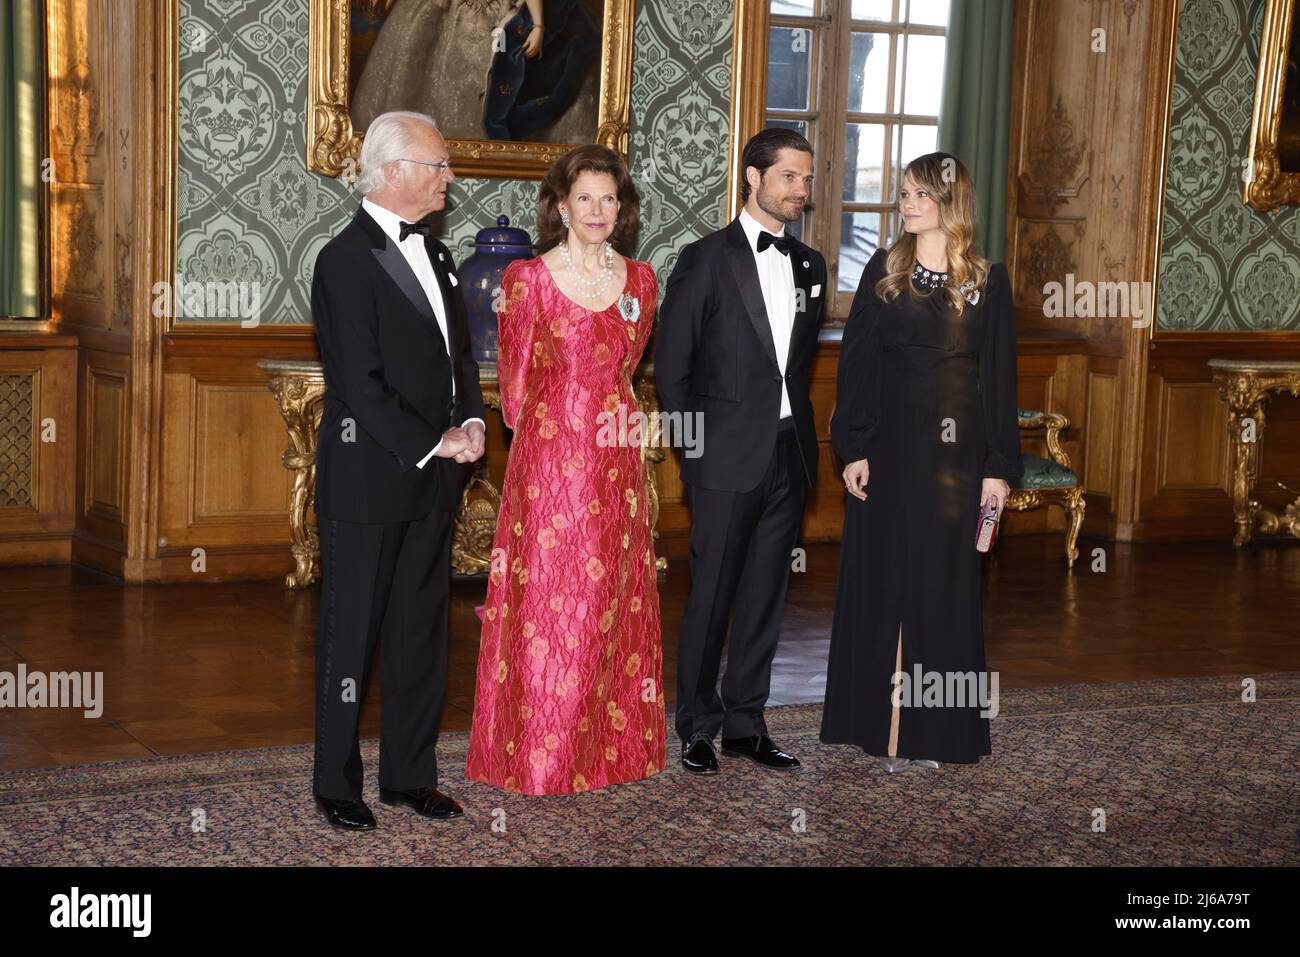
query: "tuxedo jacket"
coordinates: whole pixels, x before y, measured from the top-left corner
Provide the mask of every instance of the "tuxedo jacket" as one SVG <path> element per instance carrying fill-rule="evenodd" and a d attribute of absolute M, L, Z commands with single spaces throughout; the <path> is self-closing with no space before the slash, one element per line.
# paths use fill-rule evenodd
<path fill-rule="evenodd" d="M 702 413 L 702 454 L 694 458 L 681 455 L 681 478 L 685 483 L 712 489 L 742 492 L 754 489 L 763 476 L 776 442 L 783 381 L 754 256 L 738 218 L 727 226 L 684 247 L 669 278 L 656 335 L 654 371 L 661 407 L 669 413 Z M 823 255 L 792 237 L 790 256 L 796 293 L 796 308 L 784 378 L 788 391 L 801 460 L 810 487 L 817 480 L 818 448 L 808 377 L 824 315 L 826 268 Z"/>
<path fill-rule="evenodd" d="M 448 349 L 430 302 L 402 252 L 368 213 L 359 208 L 352 222 L 320 250 L 313 275 L 311 309 L 324 370 L 325 388 L 317 444 L 315 510 L 319 517 L 359 523 L 390 523 L 425 518 L 434 507 L 453 512 L 471 466 L 434 456 L 420 469 L 416 465 L 437 445 L 444 430 L 469 418 L 485 416 L 477 365 L 472 356 L 464 303 L 451 255 L 442 243 L 428 236 L 425 241 L 443 299 L 450 343 Z M 457 396 L 453 406 L 453 377 Z"/>

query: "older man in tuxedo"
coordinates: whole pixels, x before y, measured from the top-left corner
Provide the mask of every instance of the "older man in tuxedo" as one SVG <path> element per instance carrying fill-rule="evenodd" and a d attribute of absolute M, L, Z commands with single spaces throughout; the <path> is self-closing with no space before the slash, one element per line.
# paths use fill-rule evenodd
<path fill-rule="evenodd" d="M 316 506 L 321 540 L 321 607 L 316 659 L 316 746 L 312 791 L 329 824 L 345 830 L 370 830 L 377 822 L 362 798 L 362 771 L 357 730 L 375 643 L 379 641 L 382 702 L 379 784 L 382 803 L 408 806 L 427 818 L 446 819 L 463 814 L 456 801 L 437 790 L 436 744 L 447 682 L 450 532 L 468 464 L 482 456 L 485 446 L 484 408 L 457 275 L 449 251 L 420 220 L 445 206 L 447 186 L 454 180 L 445 141 L 428 115 L 402 112 L 381 115 L 370 124 L 360 158 L 362 203 L 352 222 L 320 250 L 313 275 L 312 310 L 325 376 L 324 409 L 318 435 Z"/>

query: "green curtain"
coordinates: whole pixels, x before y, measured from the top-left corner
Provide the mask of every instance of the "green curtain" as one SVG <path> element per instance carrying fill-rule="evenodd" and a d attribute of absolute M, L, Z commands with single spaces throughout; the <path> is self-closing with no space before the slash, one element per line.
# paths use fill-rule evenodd
<path fill-rule="evenodd" d="M 939 150 L 957 155 L 968 168 L 974 180 L 977 200 L 976 251 L 993 262 L 1002 261 L 1005 253 L 1006 203 L 1014 0 L 953 0 L 948 29 L 944 81 L 938 126 Z"/>
<path fill-rule="evenodd" d="M 44 110 L 43 101 L 45 61 L 42 0 L 7 0 L 0 14 L 0 317 L 39 318 L 41 311 L 40 281 L 41 242 L 39 237 Z"/>

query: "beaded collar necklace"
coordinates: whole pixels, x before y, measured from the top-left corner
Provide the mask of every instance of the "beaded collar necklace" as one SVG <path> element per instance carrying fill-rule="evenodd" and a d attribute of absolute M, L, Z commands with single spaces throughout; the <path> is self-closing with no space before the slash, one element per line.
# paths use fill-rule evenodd
<path fill-rule="evenodd" d="M 946 284 L 948 280 L 948 274 L 930 271 L 926 269 L 918 262 L 915 266 L 911 278 L 921 286 L 929 290 L 938 288 Z"/>

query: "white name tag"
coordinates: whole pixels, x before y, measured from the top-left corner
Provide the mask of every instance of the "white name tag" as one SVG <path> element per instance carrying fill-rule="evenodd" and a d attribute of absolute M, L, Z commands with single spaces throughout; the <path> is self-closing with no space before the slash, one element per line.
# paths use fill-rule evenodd
<path fill-rule="evenodd" d="M 811 297 L 819 297 L 821 290 L 821 284 L 814 284 L 811 291 Z"/>

